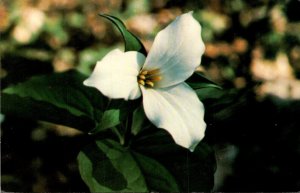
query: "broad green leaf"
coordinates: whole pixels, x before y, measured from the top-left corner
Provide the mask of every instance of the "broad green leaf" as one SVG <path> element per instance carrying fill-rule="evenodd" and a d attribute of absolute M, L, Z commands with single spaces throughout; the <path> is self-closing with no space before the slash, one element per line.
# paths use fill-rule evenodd
<path fill-rule="evenodd" d="M 127 192 L 144 192 L 148 191 L 145 180 L 138 165 L 129 151 L 121 146 L 121 145 L 111 140 L 100 140 L 87 146 L 79 153 L 78 157 L 79 169 L 81 176 L 83 180 L 88 186 L 91 192 L 114 192 L 118 191 Z"/>
<path fill-rule="evenodd" d="M 141 154 L 134 152 L 133 154 L 143 174 L 149 190 L 151 191 L 164 192 L 179 192 L 179 188 L 173 176 L 167 171 L 165 167 L 164 167 L 158 162 L 153 159 L 150 158 Z"/>
<path fill-rule="evenodd" d="M 7 94 L 3 93 L 1 96 L 1 112 L 6 115 L 10 115 L 36 120 L 44 120 L 46 121 L 64 125 L 79 129 L 83 131 L 87 131 L 95 126 L 95 124 L 93 120 L 85 116 L 76 116 L 68 111 L 64 109 L 57 107 L 50 103 L 35 100 L 29 97 L 22 97 L 15 95 Z"/>
<path fill-rule="evenodd" d="M 207 78 L 203 75 L 201 73 L 195 72 L 191 77 L 186 80 L 186 81 L 190 87 L 191 86 L 194 89 L 211 88 L 213 88 L 222 89 L 222 88 L 212 81 Z"/>
<path fill-rule="evenodd" d="M 102 131 L 106 129 L 111 128 L 120 124 L 120 109 L 111 109 L 104 112 L 100 122 L 99 123 L 94 130 L 93 130 L 88 133 L 92 134 L 96 134 L 98 132 Z"/>
<path fill-rule="evenodd" d="M 63 112 L 67 112 L 74 117 L 86 117 L 92 120 L 100 121 L 102 116 L 102 111 L 107 102 L 106 98 L 102 96 L 100 92 L 93 88 L 87 87 L 83 85 L 83 82 L 87 77 L 73 70 L 62 73 L 58 73 L 34 77 L 25 82 L 4 89 L 3 93 L 4 93 L 12 97 L 6 105 L 10 113 L 14 111 L 21 111 L 20 107 L 16 108 L 15 102 L 13 99 L 19 98 L 25 104 L 21 105 L 24 113 L 34 111 L 38 114 L 42 114 L 41 118 L 45 121 L 54 121 L 49 117 L 57 116 L 55 123 L 69 122 L 70 121 L 58 120 L 63 118 L 46 109 L 52 108 L 64 110 Z M 32 103 L 39 103 L 46 108 L 41 108 L 33 109 Z M 39 116 L 32 116 L 33 119 Z"/>
<path fill-rule="evenodd" d="M 133 150 L 154 159 L 162 164 L 174 177 L 177 182 L 181 192 L 192 191 L 200 192 L 205 191 L 211 191 L 213 187 L 214 183 L 215 161 L 214 152 L 212 148 L 203 141 L 201 141 L 197 147 L 194 152 L 190 152 L 190 151 L 175 144 L 172 138 L 166 131 L 159 129 L 152 128 L 144 132 L 139 133 L 139 135 L 132 144 Z"/>
<path fill-rule="evenodd" d="M 98 14 L 101 16 L 107 19 L 113 23 L 118 29 L 121 33 L 123 37 L 125 44 L 125 51 L 137 51 L 144 54 L 145 55 L 147 55 L 146 51 L 143 45 L 139 39 L 133 34 L 126 29 L 126 27 L 122 21 L 116 17 L 110 15 L 104 14 Z"/>
<path fill-rule="evenodd" d="M 215 101 L 215 100 L 219 99 L 224 95 L 225 91 L 223 90 L 212 88 L 211 88 L 207 87 L 209 88 L 195 89 L 195 91 L 201 101 L 205 100 L 209 100 L 211 99 Z"/>
<path fill-rule="evenodd" d="M 131 131 L 133 135 L 137 135 L 141 130 L 144 122 L 146 119 L 144 111 L 142 106 L 138 107 L 133 113 L 132 122 Z"/>
<path fill-rule="evenodd" d="M 78 156 L 79 170 L 82 178 L 89 188 L 91 192 L 108 192 L 125 191 L 136 192 L 155 191 L 174 192 L 178 192 L 179 188 L 174 178 L 166 168 L 158 162 L 148 157 L 136 152 L 130 151 L 130 150 L 111 140 L 99 140 L 89 145 L 82 149 Z"/>
<path fill-rule="evenodd" d="M 99 124 L 101 125 L 101 127 L 103 130 L 109 128 L 113 127 L 119 124 L 120 122 L 120 109 L 111 109 L 106 111 L 105 111 Z"/>

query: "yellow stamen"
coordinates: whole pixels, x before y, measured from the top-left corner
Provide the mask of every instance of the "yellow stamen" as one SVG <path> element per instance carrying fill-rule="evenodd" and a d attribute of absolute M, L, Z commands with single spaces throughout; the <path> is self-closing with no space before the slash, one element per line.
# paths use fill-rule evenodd
<path fill-rule="evenodd" d="M 140 79 L 139 81 L 138 79 L 138 83 L 144 86 L 145 85 L 145 81 Z"/>
<path fill-rule="evenodd" d="M 159 69 L 153 69 L 155 70 L 148 71 L 147 74 L 150 75 L 158 74 L 159 73 Z"/>
<path fill-rule="evenodd" d="M 150 81 L 156 82 L 161 80 L 163 78 L 160 76 L 153 76 L 149 78 L 152 80 Z"/>
<path fill-rule="evenodd" d="M 149 88 L 153 88 L 156 83 L 154 82 L 157 82 L 161 80 L 162 78 L 159 73 L 160 72 L 159 69 L 155 69 L 153 70 L 141 70 L 137 78 L 137 80 L 139 84 Z"/>
<path fill-rule="evenodd" d="M 146 79 L 145 75 L 141 74 L 139 75 L 139 79 L 144 80 Z"/>
<path fill-rule="evenodd" d="M 143 71 L 139 74 L 143 75 L 147 75 L 148 71 L 146 70 L 144 71 Z"/>
<path fill-rule="evenodd" d="M 154 87 L 154 83 L 150 81 L 147 81 L 145 82 L 148 86 L 153 87 Z"/>

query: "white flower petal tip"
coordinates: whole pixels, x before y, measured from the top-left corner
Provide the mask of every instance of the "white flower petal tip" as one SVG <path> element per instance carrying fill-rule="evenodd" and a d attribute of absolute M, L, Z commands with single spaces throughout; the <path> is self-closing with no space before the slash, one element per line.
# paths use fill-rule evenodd
<path fill-rule="evenodd" d="M 143 69 L 148 70 L 160 69 L 160 72 L 163 78 L 162 79 L 157 86 L 161 88 L 172 86 L 184 82 L 187 78 L 191 76 L 195 70 L 200 64 L 202 55 L 203 55 L 205 48 L 203 41 L 201 37 L 201 27 L 197 20 L 192 16 L 192 11 L 179 16 L 164 29 L 158 33 L 156 37 L 148 55 Z"/>
<path fill-rule="evenodd" d="M 193 90 L 187 84 L 183 83 L 176 86 L 165 89 L 152 89 L 142 88 L 143 98 L 143 104 L 146 115 L 148 118 L 156 127 L 165 129 L 170 133 L 177 145 L 190 149 L 190 151 L 194 151 L 199 142 L 203 139 L 206 127 L 206 123 L 204 121 L 204 107 Z"/>
<path fill-rule="evenodd" d="M 98 61 L 93 72 L 89 78 L 82 83 L 87 86 L 94 87 L 100 91 L 104 95 L 110 98 L 115 99 L 119 99 L 132 100 L 137 98 L 141 96 L 141 92 L 137 81 L 137 77 L 142 66 L 145 60 L 145 58 L 141 53 L 133 51 L 127 52 L 123 52 L 117 49 L 115 49 L 107 54 L 101 61 Z"/>

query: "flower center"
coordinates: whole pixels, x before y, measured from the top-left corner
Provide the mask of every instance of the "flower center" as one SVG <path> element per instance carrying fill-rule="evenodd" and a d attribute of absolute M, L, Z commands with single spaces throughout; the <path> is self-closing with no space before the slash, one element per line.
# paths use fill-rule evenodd
<path fill-rule="evenodd" d="M 159 73 L 159 69 L 154 69 L 156 70 L 141 70 L 138 76 L 138 82 L 139 84 L 144 86 L 146 87 L 153 88 L 156 83 L 162 79 L 162 78 Z"/>

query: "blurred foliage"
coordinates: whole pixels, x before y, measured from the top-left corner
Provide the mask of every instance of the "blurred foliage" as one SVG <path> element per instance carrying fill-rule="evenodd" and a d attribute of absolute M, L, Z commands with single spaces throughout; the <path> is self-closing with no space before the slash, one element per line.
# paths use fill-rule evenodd
<path fill-rule="evenodd" d="M 216 179 L 220 186 L 215 189 L 221 191 L 298 191 L 300 187 L 299 170 L 300 155 L 299 119 L 300 80 L 300 4 L 299 0 L 261 1 L 234 0 L 230 1 L 212 0 L 197 1 L 193 0 L 149 0 L 93 0 L 88 2 L 81 0 L 1 0 L 0 5 L 0 32 L 1 84 L 2 88 L 23 82 L 35 75 L 43 75 L 55 72 L 62 72 L 75 68 L 87 75 L 96 63 L 108 52 L 114 48 L 124 46 L 121 34 L 106 20 L 98 16 L 98 12 L 116 16 L 124 22 L 128 29 L 141 39 L 147 51 L 151 48 L 155 34 L 181 13 L 193 10 L 195 18 L 199 20 L 202 26 L 202 36 L 207 47 L 199 70 L 223 87 L 222 91 L 212 92 L 207 87 L 207 92 L 199 94 L 206 107 L 207 141 L 216 146 L 217 155 L 222 155 L 222 147 L 234 145 L 236 153 L 234 161 L 228 167 L 229 173 L 223 170 L 217 172 L 223 172 L 224 176 Z M 6 191 L 84 191 L 88 190 L 80 178 L 76 163 L 77 151 L 89 140 L 77 130 L 43 122 L 38 122 L 21 118 L 14 115 L 4 115 L 1 131 L 2 151 L 2 176 L 1 181 L 2 189 Z M 223 157 L 217 157 L 218 168 L 222 170 Z M 60 109 L 51 109 L 51 112 L 61 113 L 67 117 Z M 43 108 L 43 104 L 37 104 L 37 108 Z M 69 121 L 71 127 L 77 122 Z"/>

